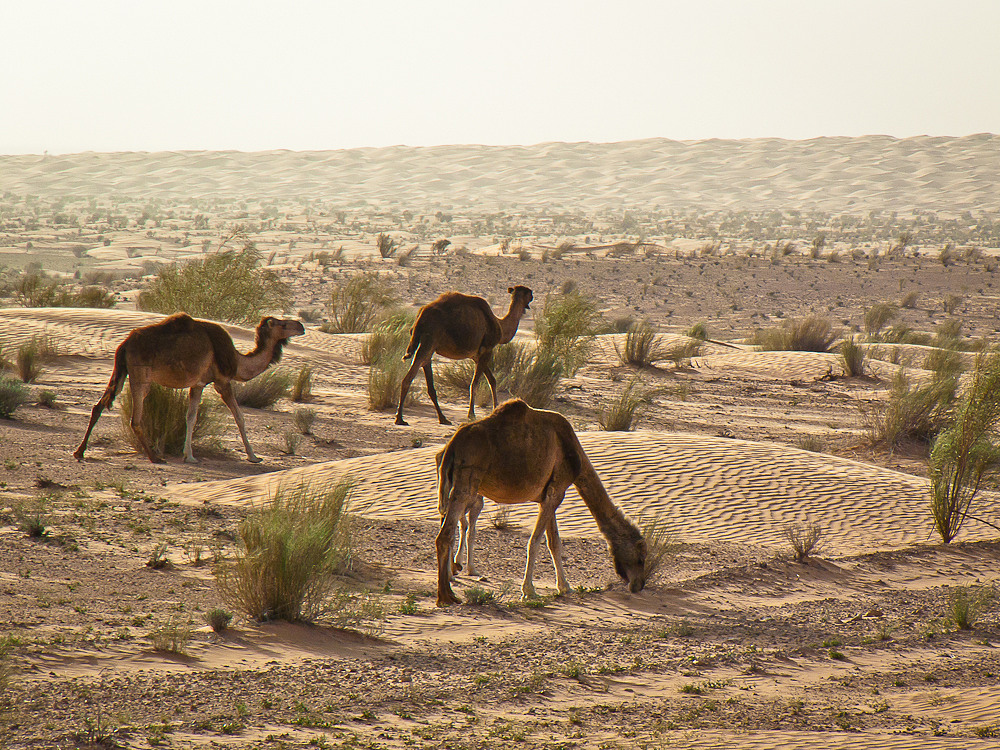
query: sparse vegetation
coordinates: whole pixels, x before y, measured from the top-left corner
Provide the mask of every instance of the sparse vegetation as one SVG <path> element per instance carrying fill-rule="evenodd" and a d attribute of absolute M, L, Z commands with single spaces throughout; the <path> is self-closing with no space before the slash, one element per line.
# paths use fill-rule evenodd
<path fill-rule="evenodd" d="M 194 633 L 194 629 L 189 619 L 176 616 L 150 630 L 149 638 L 154 650 L 167 653 L 185 654 Z"/>
<path fill-rule="evenodd" d="M 828 352 L 838 336 L 829 320 L 819 316 L 814 315 L 803 318 L 786 320 L 777 328 L 756 330 L 749 342 L 766 351 L 780 351 L 778 350 Z"/>
<path fill-rule="evenodd" d="M 217 572 L 219 587 L 226 601 L 232 606 L 255 620 L 313 621 L 323 614 L 330 598 L 338 589 L 335 576 L 349 570 L 354 559 L 348 504 L 351 484 L 345 479 L 336 484 L 314 487 L 307 485 L 281 486 L 268 503 L 254 510 L 243 519 L 238 528 L 238 546 L 234 559 L 221 566 Z"/>
<path fill-rule="evenodd" d="M 630 326 L 627 331 L 623 349 L 619 348 L 616 342 L 615 348 L 620 361 L 624 364 L 640 367 L 648 367 L 665 358 L 664 349 L 653 326 L 648 321 L 644 320 Z"/>
<path fill-rule="evenodd" d="M 313 370 L 309 364 L 301 366 L 291 385 L 291 391 L 290 395 L 292 400 L 297 403 L 305 402 L 310 400 L 312 396 Z"/>
<path fill-rule="evenodd" d="M 667 518 L 659 515 L 640 518 L 638 525 L 646 542 L 647 550 L 645 565 L 645 572 L 647 581 L 652 579 L 661 572 L 665 563 L 681 549 L 681 545 L 670 530 L 671 526 Z"/>
<path fill-rule="evenodd" d="M 195 317 L 229 322 L 242 325 L 255 325 L 266 311 L 289 309 L 291 299 L 289 289 L 276 272 L 262 267 L 261 256 L 255 245 L 245 234 L 234 233 L 225 239 L 220 249 L 202 258 L 162 268 L 158 275 L 139 295 L 137 305 L 139 309 L 167 314 L 183 311 Z M 224 247 L 227 242 L 239 238 L 245 240 L 241 250 Z"/>
<path fill-rule="evenodd" d="M 840 357 L 846 374 L 850 377 L 856 377 L 864 375 L 865 371 L 866 356 L 866 352 L 864 348 L 853 335 L 842 341 L 839 348 Z"/>
<path fill-rule="evenodd" d="M 785 525 L 783 532 L 784 537 L 792 549 L 796 562 L 805 562 L 815 550 L 823 535 L 821 527 L 815 523 L 794 523 Z"/>
<path fill-rule="evenodd" d="M 479 586 L 470 586 L 465 593 L 465 599 L 467 604 L 478 606 L 482 606 L 490 604 L 498 604 L 497 598 L 493 591 L 484 588 Z"/>
<path fill-rule="evenodd" d="M 897 316 L 897 310 L 894 305 L 883 303 L 876 303 L 864 310 L 864 324 L 865 332 L 869 340 L 876 340 L 883 329 L 888 324 Z"/>
<path fill-rule="evenodd" d="M 181 455 L 183 451 L 186 427 L 187 391 L 166 388 L 153 383 L 143 405 L 142 429 L 152 449 L 158 454 Z M 218 399 L 204 397 L 199 404 L 193 436 L 194 442 L 210 450 L 218 450 L 222 447 L 220 438 L 224 431 L 225 417 L 228 412 Z M 120 398 L 120 422 L 123 435 L 138 450 L 142 449 L 131 428 L 132 399 L 130 385 L 125 385 Z"/>
<path fill-rule="evenodd" d="M 294 378 L 286 371 L 278 369 L 270 369 L 245 382 L 232 381 L 232 390 L 237 403 L 245 407 L 260 409 L 269 408 L 288 395 Z"/>
<path fill-rule="evenodd" d="M 321 330 L 328 333 L 358 333 L 370 331 L 375 322 L 385 309 L 395 304 L 396 299 L 388 285 L 376 272 L 364 272 L 338 284 L 332 292 L 328 309 L 330 321 L 321 326 Z"/>
<path fill-rule="evenodd" d="M 542 312 L 535 317 L 534 328 L 539 350 L 544 353 L 553 355 L 561 365 L 566 375 L 573 377 L 586 360 L 594 338 L 601 326 L 601 317 L 596 299 L 575 290 L 567 294 L 550 295 L 546 298 Z"/>
<path fill-rule="evenodd" d="M 225 632 L 228 628 L 234 616 L 228 611 L 217 607 L 209 610 L 205 616 L 206 623 L 211 627 L 214 632 L 219 633 Z"/>
<path fill-rule="evenodd" d="M 11 419 L 16 409 L 30 401 L 30 393 L 23 383 L 17 379 L 0 373 L 0 418 Z"/>
<path fill-rule="evenodd" d="M 951 617 L 958 629 L 967 630 L 972 629 L 977 621 L 990 605 L 995 597 L 992 588 L 974 585 L 956 587 L 949 596 L 948 603 Z"/>
<path fill-rule="evenodd" d="M 293 413 L 293 421 L 297 430 L 304 435 L 312 434 L 312 429 L 317 417 L 317 413 L 316 409 L 305 407 L 299 407 Z"/>
<path fill-rule="evenodd" d="M 628 383 L 617 398 L 612 400 L 602 411 L 599 420 L 601 429 L 607 431 L 628 431 L 632 429 L 634 420 L 644 407 L 651 403 L 653 396 L 658 392 L 654 389 L 646 388 L 638 378 L 634 377 Z"/>

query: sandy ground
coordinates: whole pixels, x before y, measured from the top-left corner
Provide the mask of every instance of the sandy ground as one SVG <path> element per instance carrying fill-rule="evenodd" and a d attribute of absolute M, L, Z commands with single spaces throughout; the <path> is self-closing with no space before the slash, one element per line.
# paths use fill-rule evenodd
<path fill-rule="evenodd" d="M 572 592 L 556 597 L 551 563 L 543 558 L 535 574 L 541 600 L 523 604 L 517 599 L 532 508 L 514 507 L 507 528 L 494 528 L 495 506 L 487 503 L 477 546 L 479 577 L 459 576 L 457 593 L 477 587 L 494 593 L 494 604 L 434 607 L 436 510 L 433 455 L 455 428 L 439 425 L 427 401 L 407 409 L 408 428 L 366 407 L 367 369 L 358 362 L 362 337 L 323 334 L 313 324 L 287 348 L 281 368 L 314 367 L 316 424 L 292 455 L 284 450 L 297 404 L 284 399 L 268 410 L 245 409 L 251 442 L 265 462 L 248 464 L 228 415 L 221 453 L 196 449 L 201 463 L 151 465 L 122 438 L 119 408 L 102 417 L 83 464 L 70 455 L 109 376 L 114 348 L 132 328 L 159 318 L 129 309 L 129 281 L 118 282 L 124 303 L 112 310 L 0 308 L 0 340 L 9 346 L 43 333 L 58 349 L 32 390 L 56 392 L 56 408 L 26 405 L 0 427 L 0 627 L 14 672 L 0 697 L 0 746 L 7 748 L 131 747 L 397 747 L 988 748 L 1000 737 L 1000 616 L 994 603 L 968 631 L 950 622 L 949 596 L 961 585 L 995 586 L 1000 553 L 996 530 L 970 521 L 955 544 L 939 546 L 929 518 L 925 447 L 912 446 L 889 455 L 867 447 L 861 411 L 886 396 L 888 379 L 902 366 L 918 378 L 926 352 L 919 347 L 878 347 L 865 377 L 847 378 L 835 354 L 754 352 L 741 341 L 752 328 L 816 310 L 847 326 L 860 326 L 863 307 L 919 289 L 920 303 L 900 313 L 914 329 L 932 331 L 954 316 L 970 337 L 996 334 L 995 274 L 979 261 L 948 266 L 919 257 L 888 259 L 872 274 L 864 259 L 828 263 L 794 253 L 777 265 L 762 257 L 667 254 L 614 258 L 582 253 L 548 261 L 491 255 L 488 249 L 449 257 L 419 257 L 408 267 L 362 259 L 319 266 L 302 250 L 282 270 L 295 285 L 296 310 L 319 305 L 333 282 L 361 269 L 379 268 L 406 304 L 418 304 L 453 286 L 488 296 L 498 310 L 511 282 L 532 285 L 539 302 L 569 281 L 599 299 L 608 319 L 626 313 L 651 319 L 674 342 L 695 322 L 708 321 L 712 343 L 685 368 L 667 364 L 639 373 L 658 393 L 632 433 L 599 431 L 599 413 L 635 372 L 617 362 L 615 334 L 599 337 L 584 368 L 563 382 L 551 407 L 567 415 L 614 500 L 633 518 L 666 517 L 681 547 L 643 592 L 631 596 L 616 578 L 594 521 L 572 489 L 558 512 Z M 257 623 L 239 616 L 219 635 L 205 624 L 205 612 L 224 605 L 210 561 L 233 550 L 239 520 L 283 485 L 351 478 L 357 563 L 343 584 L 380 602 L 385 618 L 357 630 L 339 628 L 331 615 L 311 624 Z M 782 530 L 789 523 L 816 524 L 824 534 L 812 560 L 794 563 Z M 195 631 L 181 653 L 156 651 L 150 636 L 165 624 L 191 621 Z M 30 539 L 19 529 L 17 511 L 42 502 L 49 527 L 46 539 Z M 442 407 L 457 424 L 466 411 L 466 395 L 442 390 Z M 230 327 L 238 348 L 251 347 L 252 330 Z M 989 487 L 981 510 L 996 521 L 996 496 Z M 146 565 L 159 548 L 170 563 L 160 569 Z M 945 314 L 941 301 L 958 293 L 962 304 Z M 531 313 L 521 329 L 530 341 Z"/>

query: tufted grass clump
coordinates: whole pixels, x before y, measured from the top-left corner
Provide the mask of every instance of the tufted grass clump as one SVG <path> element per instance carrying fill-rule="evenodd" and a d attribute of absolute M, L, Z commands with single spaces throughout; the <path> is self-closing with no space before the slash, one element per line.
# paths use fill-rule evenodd
<path fill-rule="evenodd" d="M 948 604 L 951 618 L 959 629 L 966 630 L 972 629 L 979 618 L 989 607 L 994 599 L 994 592 L 991 588 L 977 585 L 957 586 L 950 594 Z"/>
<path fill-rule="evenodd" d="M 758 329 L 750 339 L 750 343 L 758 346 L 764 351 L 801 351 L 828 352 L 838 336 L 829 320 L 820 316 L 812 315 L 802 318 L 792 319 L 784 321 L 781 326 L 769 329 Z"/>
<path fill-rule="evenodd" d="M 191 620 L 172 615 L 167 621 L 156 626 L 149 632 L 149 639 L 155 651 L 184 655 L 194 633 L 194 629 Z"/>
<path fill-rule="evenodd" d="M 15 367 L 19 377 L 25 383 L 34 383 L 43 372 L 42 359 L 42 351 L 40 343 L 36 336 L 24 342 L 17 348 L 15 356 Z"/>
<path fill-rule="evenodd" d="M 499 603 L 494 592 L 479 586 L 474 585 L 465 590 L 465 599 L 467 604 L 478 606 L 495 605 Z"/>
<path fill-rule="evenodd" d="M 362 364 L 371 365 L 393 357 L 401 360 L 410 339 L 412 327 L 416 316 L 408 312 L 399 312 L 385 318 L 376 324 L 362 344 L 360 356 Z"/>
<path fill-rule="evenodd" d="M 303 435 L 308 435 L 312 434 L 312 429 L 317 417 L 317 413 L 316 409 L 305 407 L 299 407 L 293 413 L 293 422 L 297 430 Z"/>
<path fill-rule="evenodd" d="M 362 346 L 361 357 L 363 362 L 369 365 L 368 382 L 368 402 L 370 410 L 381 411 L 397 405 L 399 396 L 401 380 L 411 365 L 404 357 L 409 340 L 414 317 L 408 313 L 392 315 L 378 324 Z M 423 389 L 415 380 L 408 391 L 406 404 L 418 403 Z"/>
<path fill-rule="evenodd" d="M 153 383 L 144 402 L 142 421 L 143 432 L 155 453 L 178 456 L 182 455 L 186 429 L 187 391 L 162 387 Z M 213 398 L 203 398 L 199 405 L 193 436 L 193 442 L 214 451 L 221 450 L 221 437 L 224 431 L 227 411 L 220 400 Z M 132 396 L 130 386 L 126 383 L 120 398 L 120 422 L 123 435 L 138 451 L 141 447 L 131 427 Z"/>
<path fill-rule="evenodd" d="M 611 400 L 602 410 L 599 420 L 601 429 L 607 431 L 629 431 L 633 429 L 634 420 L 644 408 L 650 404 L 657 390 L 645 387 L 639 378 L 635 377 L 630 380 L 618 397 Z"/>
<path fill-rule="evenodd" d="M 514 341 L 493 348 L 492 367 L 497 383 L 498 399 L 502 400 L 501 393 L 505 391 L 523 400 L 534 408 L 546 408 L 551 401 L 564 372 L 562 360 L 552 352 L 533 347 L 526 343 Z M 442 386 L 460 392 L 467 393 L 476 367 L 471 360 L 463 360 L 439 370 L 437 380 Z M 482 377 L 476 390 L 476 404 L 482 406 L 493 406 L 487 381 Z"/>
<path fill-rule="evenodd" d="M 290 396 L 292 400 L 297 403 L 308 401 L 312 398 L 312 389 L 314 372 L 311 366 L 307 364 L 301 367 L 291 383 Z"/>
<path fill-rule="evenodd" d="M 20 380 L 0 373 L 0 418 L 11 419 L 16 409 L 30 401 L 29 391 Z"/>
<path fill-rule="evenodd" d="M 224 240 L 220 249 L 201 258 L 163 268 L 138 296 L 137 309 L 168 314 L 183 311 L 195 317 L 229 322 L 242 325 L 255 325 L 266 312 L 274 310 L 288 310 L 291 300 L 289 288 L 276 272 L 263 266 L 262 257 L 256 246 L 244 233 L 234 233 Z M 242 249 L 225 248 L 226 242 L 242 238 Z"/>
<path fill-rule="evenodd" d="M 884 303 L 876 303 L 864 310 L 864 326 L 866 335 L 870 341 L 877 340 L 885 326 L 891 322 L 897 315 L 897 309 L 895 305 Z"/>
<path fill-rule="evenodd" d="M 343 479 L 337 483 L 315 486 L 304 484 L 281 486 L 267 503 L 248 514 L 238 527 L 237 550 L 233 559 L 222 565 L 217 572 L 218 584 L 225 600 L 231 606 L 255 620 L 313 621 L 323 614 L 329 600 L 340 589 L 334 577 L 349 570 L 354 559 L 350 517 L 348 513 L 351 482 Z"/>
<path fill-rule="evenodd" d="M 246 382 L 232 382 L 232 390 L 237 403 L 248 408 L 264 409 L 273 406 L 277 401 L 289 395 L 294 377 L 284 370 L 267 370 Z"/>
<path fill-rule="evenodd" d="M 601 327 L 602 319 L 597 301 L 576 289 L 564 294 L 550 295 L 546 298 L 542 312 L 535 317 L 534 330 L 539 350 L 553 355 L 561 364 L 566 375 L 573 377 L 586 361 L 591 349 L 594 338 Z"/>
<path fill-rule="evenodd" d="M 216 607 L 209 610 L 205 615 L 206 622 L 215 633 L 222 633 L 227 630 L 233 618 L 233 614 L 225 609 Z"/>
<path fill-rule="evenodd" d="M 395 304 L 396 299 L 389 286 L 376 272 L 364 272 L 338 284 L 333 290 L 328 305 L 329 321 L 319 328 L 325 333 L 360 333 L 369 331 L 386 308 Z"/>
<path fill-rule="evenodd" d="M 661 572 L 666 562 L 678 552 L 683 546 L 677 539 L 671 530 L 673 527 L 667 518 L 658 514 L 647 517 L 640 517 L 638 525 L 646 542 L 647 550 L 645 565 L 646 581 L 650 580 Z"/>
<path fill-rule="evenodd" d="M 650 367 L 656 362 L 666 358 L 663 347 L 653 326 L 646 320 L 632 323 L 627 330 L 624 346 L 619 348 L 616 341 L 615 347 L 616 352 L 622 364 L 640 367 Z"/>
<path fill-rule="evenodd" d="M 865 370 L 866 354 L 865 350 L 854 336 L 842 340 L 839 349 L 840 357 L 846 374 L 850 377 L 855 377 L 863 375 Z"/>

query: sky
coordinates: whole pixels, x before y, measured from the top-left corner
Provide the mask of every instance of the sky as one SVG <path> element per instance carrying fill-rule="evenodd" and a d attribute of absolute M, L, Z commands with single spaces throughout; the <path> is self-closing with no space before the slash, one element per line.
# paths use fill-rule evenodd
<path fill-rule="evenodd" d="M 680 140 L 770 137 L 961 135 L 1000 131 L 1000 0 L 661 0 L 652 2 L 621 0 L 381 1 L 276 2 L 197 0 L 2 0 L 0 10 L 0 154 L 184 150 L 316 150 L 399 145 L 532 144 L 553 141 L 617 141 L 658 137 Z"/>

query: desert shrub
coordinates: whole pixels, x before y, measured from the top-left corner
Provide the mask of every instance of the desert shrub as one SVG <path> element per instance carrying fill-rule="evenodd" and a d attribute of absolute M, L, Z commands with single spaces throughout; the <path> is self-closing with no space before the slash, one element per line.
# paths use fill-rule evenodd
<path fill-rule="evenodd" d="M 707 327 L 704 322 L 695 323 L 688 331 L 687 334 L 690 338 L 701 340 L 703 341 L 708 339 L 709 335 Z"/>
<path fill-rule="evenodd" d="M 828 352 L 838 336 L 829 320 L 815 315 L 802 318 L 786 320 L 777 328 L 756 330 L 749 343 L 755 344 L 765 351 L 776 351 L 780 350 L 824 352 Z"/>
<path fill-rule="evenodd" d="M 620 361 L 624 364 L 640 367 L 650 367 L 654 362 L 664 359 L 663 354 L 664 350 L 653 327 L 648 321 L 644 320 L 630 326 L 627 332 L 623 348 L 619 348 L 616 342 L 615 348 Z"/>
<path fill-rule="evenodd" d="M 155 453 L 170 455 L 182 455 L 186 429 L 187 391 L 168 388 L 153 384 L 145 399 L 141 424 L 144 434 Z M 203 398 L 199 405 L 192 441 L 215 451 L 220 449 L 226 411 L 221 402 L 216 399 Z M 126 384 L 120 398 L 120 422 L 124 436 L 137 449 L 141 449 L 131 427 L 132 396 L 130 386 Z"/>
<path fill-rule="evenodd" d="M 558 356 L 550 352 L 541 350 L 521 342 L 511 342 L 496 346 L 493 351 L 492 367 L 497 383 L 498 396 L 504 390 L 535 408 L 545 408 L 550 403 L 563 373 L 563 364 Z M 475 364 L 470 360 L 463 360 L 439 370 L 437 381 L 446 388 L 467 393 L 475 370 Z M 481 406 L 492 405 L 488 384 L 483 377 L 477 386 L 476 403 Z"/>
<path fill-rule="evenodd" d="M 313 371 L 311 365 L 303 365 L 296 375 L 291 385 L 291 399 L 295 402 L 299 403 L 310 400 L 312 395 Z"/>
<path fill-rule="evenodd" d="M 284 451 L 287 455 L 296 455 L 299 446 L 302 440 L 302 433 L 290 430 L 283 433 Z"/>
<path fill-rule="evenodd" d="M 951 617 L 958 629 L 967 630 L 972 629 L 976 622 L 993 601 L 994 592 L 990 588 L 981 586 L 971 585 L 969 586 L 958 586 L 951 592 L 948 602 Z"/>
<path fill-rule="evenodd" d="M 860 345 L 855 337 L 852 336 L 843 340 L 840 345 L 839 350 L 841 361 L 848 376 L 860 376 L 864 374 L 866 357 L 865 349 Z"/>
<path fill-rule="evenodd" d="M 353 559 L 351 525 L 348 512 L 351 483 L 342 479 L 339 483 L 315 487 L 305 484 L 281 486 L 266 504 L 251 511 L 238 526 L 237 552 L 232 560 L 218 569 L 217 578 L 222 595 L 230 605 L 256 620 L 313 621 L 322 614 L 329 598 L 338 588 L 335 576 L 349 570 Z"/>
<path fill-rule="evenodd" d="M 74 294 L 72 299 L 74 307 L 104 308 L 105 309 L 114 307 L 117 301 L 114 294 L 98 286 L 86 286 Z"/>
<path fill-rule="evenodd" d="M 803 524 L 796 523 L 786 525 L 783 530 L 784 537 L 791 547 L 797 562 L 805 562 L 816 548 L 822 536 L 822 528 L 815 523 Z"/>
<path fill-rule="evenodd" d="M 369 367 L 368 382 L 368 399 L 369 409 L 373 411 L 381 411 L 397 405 L 400 388 L 401 380 L 409 368 L 409 362 L 402 359 L 403 348 L 401 348 L 395 351 L 400 356 L 392 356 L 392 352 L 387 352 L 383 357 L 371 363 Z M 418 386 L 415 378 L 407 394 L 406 405 L 419 403 L 422 387 Z"/>
<path fill-rule="evenodd" d="M 265 312 L 276 310 L 287 310 L 290 305 L 290 293 L 287 286 L 274 271 L 261 267 L 262 258 L 254 243 L 247 240 L 241 250 L 221 249 L 202 258 L 163 268 L 138 296 L 137 309 L 168 314 L 183 311 L 193 316 L 245 325 L 255 325 Z"/>
<path fill-rule="evenodd" d="M 184 654 L 194 634 L 194 629 L 189 619 L 185 619 L 178 616 L 173 616 L 166 622 L 158 625 L 150 631 L 149 638 L 154 650 L 167 653 Z"/>
<path fill-rule="evenodd" d="M 375 325 L 370 334 L 362 344 L 360 357 L 362 364 L 371 365 L 390 357 L 395 357 L 401 360 L 410 339 L 410 332 L 416 317 L 411 313 L 404 311 L 387 317 Z"/>
<path fill-rule="evenodd" d="M 215 633 L 222 633 L 227 630 L 233 618 L 233 614 L 226 610 L 216 607 L 206 612 L 205 617 L 206 622 L 212 629 Z"/>
<path fill-rule="evenodd" d="M 503 531 L 508 530 L 512 527 L 512 523 L 510 519 L 510 508 L 506 505 L 499 505 L 496 511 L 490 516 L 489 520 L 492 527 L 499 531 Z"/>
<path fill-rule="evenodd" d="M 23 383 L 15 378 L 0 373 L 0 418 L 7 419 L 11 419 L 15 411 L 18 407 L 28 403 L 30 399 L 30 395 L 28 390 Z"/>
<path fill-rule="evenodd" d="M 943 309 L 945 313 L 950 314 L 954 313 L 964 302 L 964 298 L 959 295 L 947 294 L 942 301 Z"/>
<path fill-rule="evenodd" d="M 825 450 L 826 444 L 822 437 L 818 435 L 811 434 L 801 436 L 796 442 L 796 446 L 802 450 L 813 452 L 821 452 Z"/>
<path fill-rule="evenodd" d="M 704 347 L 704 341 L 696 339 L 690 339 L 690 340 L 664 345 L 661 350 L 661 357 L 663 361 L 667 361 L 672 363 L 675 369 L 679 369 L 685 366 L 689 366 L 692 358 L 698 356 Z"/>
<path fill-rule="evenodd" d="M 1000 446 L 995 441 L 995 431 L 1000 419 L 1000 353 L 980 354 L 969 387 L 958 403 L 953 421 L 938 434 L 930 454 L 930 473 L 932 488 L 931 511 L 935 526 L 944 543 L 949 543 L 957 534 L 968 516 L 972 503 L 978 492 L 984 479 L 1000 470 Z"/>
<path fill-rule="evenodd" d="M 659 573 L 668 559 L 679 551 L 682 545 L 674 536 L 670 530 L 672 527 L 668 519 L 659 515 L 653 515 L 649 517 L 641 517 L 637 523 L 646 542 L 647 550 L 645 565 L 645 571 L 647 582 Z"/>
<path fill-rule="evenodd" d="M 906 309 L 915 309 L 920 295 L 916 291 L 912 291 L 901 297 L 900 306 Z"/>
<path fill-rule="evenodd" d="M 553 354 L 559 359 L 566 374 L 572 377 L 585 362 L 591 348 L 593 340 L 601 325 L 601 316 L 596 300 L 578 291 L 563 295 L 551 295 L 546 298 L 542 313 L 535 318 L 535 334 L 539 349 Z"/>
<path fill-rule="evenodd" d="M 395 303 L 395 298 L 386 282 L 376 272 L 366 272 L 355 276 L 348 280 L 337 284 L 332 292 L 328 309 L 330 321 L 322 326 L 321 330 L 328 333 L 359 333 L 369 331 L 384 309 Z"/>
<path fill-rule="evenodd" d="M 48 536 L 48 527 L 50 523 L 48 508 L 48 499 L 44 497 L 36 497 L 29 501 L 15 504 L 13 510 L 18 529 L 30 538 L 40 539 Z"/>
<path fill-rule="evenodd" d="M 40 343 L 35 336 L 20 345 L 16 351 L 15 360 L 16 371 L 23 382 L 34 383 L 44 370 L 41 363 L 42 356 Z"/>
<path fill-rule="evenodd" d="M 609 431 L 630 431 L 633 426 L 633 422 L 642 409 L 650 403 L 654 392 L 644 387 L 641 381 L 637 378 L 632 378 L 618 397 L 614 399 L 603 409 L 599 418 L 599 423 L 602 430 Z"/>
<path fill-rule="evenodd" d="M 232 381 L 232 391 L 238 404 L 250 408 L 262 409 L 271 407 L 279 400 L 287 396 L 292 385 L 293 377 L 286 371 L 279 369 L 270 369 L 245 382 Z"/>
<path fill-rule="evenodd" d="M 479 586 L 472 585 L 465 591 L 466 599 L 466 603 L 471 605 L 480 606 L 499 603 L 494 592 Z"/>
<path fill-rule="evenodd" d="M 56 402 L 57 396 L 56 392 L 45 388 L 38 393 L 37 402 L 40 406 L 51 409 L 56 408 Z"/>
<path fill-rule="evenodd" d="M 958 386 L 958 373 L 944 369 L 936 372 L 929 383 L 915 386 L 901 369 L 893 378 L 888 399 L 863 411 L 870 444 L 891 450 L 908 441 L 929 442 L 947 424 Z"/>
<path fill-rule="evenodd" d="M 884 327 L 896 317 L 897 311 L 895 306 L 887 303 L 877 303 L 864 310 L 864 325 L 866 334 L 870 340 L 878 336 Z"/>
<path fill-rule="evenodd" d="M 10 658 L 10 653 L 19 643 L 18 639 L 13 636 L 5 636 L 0 639 L 0 699 L 6 700 L 9 695 L 8 691 L 11 685 L 15 670 Z"/>
<path fill-rule="evenodd" d="M 315 422 L 317 415 L 316 409 L 311 408 L 302 407 L 295 410 L 293 414 L 293 421 L 296 428 L 301 434 L 306 435 L 311 434 L 312 428 Z"/>
<path fill-rule="evenodd" d="M 382 258 L 389 258 L 393 256 L 398 249 L 398 245 L 387 233 L 379 233 L 376 238 L 376 246 Z"/>

